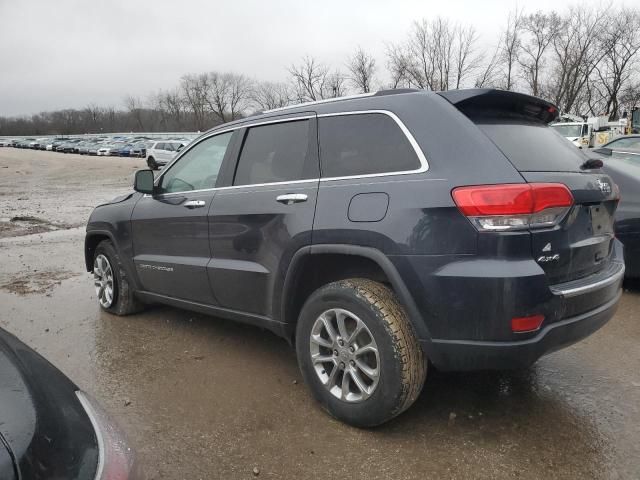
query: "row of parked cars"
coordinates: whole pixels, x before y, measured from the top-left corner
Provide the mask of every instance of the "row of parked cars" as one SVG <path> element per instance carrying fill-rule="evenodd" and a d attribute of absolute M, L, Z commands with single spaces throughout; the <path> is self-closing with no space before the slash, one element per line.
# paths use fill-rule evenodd
<path fill-rule="evenodd" d="M 82 155 L 131 157 L 146 158 L 150 168 L 157 169 L 170 161 L 176 153 L 189 143 L 190 138 L 177 138 L 155 139 L 145 136 L 135 136 L 131 137 L 121 136 L 97 136 L 99 137 L 55 138 L 50 137 L 41 138 L 0 139 L 0 147 L 8 147 L 52 151 L 64 153 L 73 153 Z"/>

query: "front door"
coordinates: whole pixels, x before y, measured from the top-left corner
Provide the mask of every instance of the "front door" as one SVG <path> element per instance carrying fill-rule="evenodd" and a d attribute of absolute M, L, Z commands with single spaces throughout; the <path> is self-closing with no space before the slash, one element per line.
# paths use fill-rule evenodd
<path fill-rule="evenodd" d="M 282 273 L 292 256 L 300 247 L 311 244 L 311 235 L 318 188 L 319 170 L 315 114 L 307 114 L 301 118 L 282 120 L 243 129 L 237 134 L 242 135 L 242 144 L 232 186 L 217 191 L 210 213 L 210 231 L 212 258 L 209 264 L 209 276 L 214 294 L 221 307 L 272 317 L 274 292 L 283 282 Z"/>
<path fill-rule="evenodd" d="M 227 132 L 206 138 L 194 144 L 167 170 L 161 176 L 157 183 L 157 193 L 152 196 L 146 195 L 138 201 L 131 216 L 135 266 L 143 289 L 149 292 L 201 303 L 215 304 L 207 276 L 207 265 L 211 256 L 207 213 L 213 201 L 217 177 L 233 133 Z"/>

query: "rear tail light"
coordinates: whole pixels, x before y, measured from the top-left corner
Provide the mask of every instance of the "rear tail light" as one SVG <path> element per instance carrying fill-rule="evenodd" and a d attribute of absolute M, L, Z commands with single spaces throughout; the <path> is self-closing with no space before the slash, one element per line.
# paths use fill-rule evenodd
<path fill-rule="evenodd" d="M 135 461 L 133 452 L 128 445 L 121 431 L 89 395 L 81 391 L 77 391 L 76 395 L 87 413 L 95 432 L 98 446 L 98 464 L 96 469 L 95 480 L 130 480 L 142 478 Z"/>
<path fill-rule="evenodd" d="M 573 196 L 567 187 L 562 184 L 544 183 L 532 183 L 530 184 L 507 184 L 457 187 L 452 192 L 452 196 L 459 209 L 474 225 L 479 231 L 499 231 L 549 227 L 558 224 L 570 210 L 574 202 Z"/>

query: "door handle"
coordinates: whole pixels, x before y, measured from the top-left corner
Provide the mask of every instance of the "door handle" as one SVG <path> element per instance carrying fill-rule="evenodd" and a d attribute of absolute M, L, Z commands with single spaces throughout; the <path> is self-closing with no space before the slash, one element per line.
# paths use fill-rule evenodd
<path fill-rule="evenodd" d="M 288 205 L 307 201 L 308 197 L 306 194 L 284 194 L 276 197 L 276 200 L 281 203 Z"/>
<path fill-rule="evenodd" d="M 206 202 L 202 200 L 191 200 L 184 203 L 183 206 L 190 209 L 200 208 L 205 206 Z"/>

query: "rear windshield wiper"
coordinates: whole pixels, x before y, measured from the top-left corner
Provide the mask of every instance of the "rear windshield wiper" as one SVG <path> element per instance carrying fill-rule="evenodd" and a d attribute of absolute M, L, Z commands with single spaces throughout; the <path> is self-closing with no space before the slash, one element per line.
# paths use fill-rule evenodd
<path fill-rule="evenodd" d="M 593 158 L 592 158 L 585 160 L 585 162 L 579 167 L 583 170 L 585 170 L 598 169 L 603 167 L 603 161 L 599 159 Z"/>

